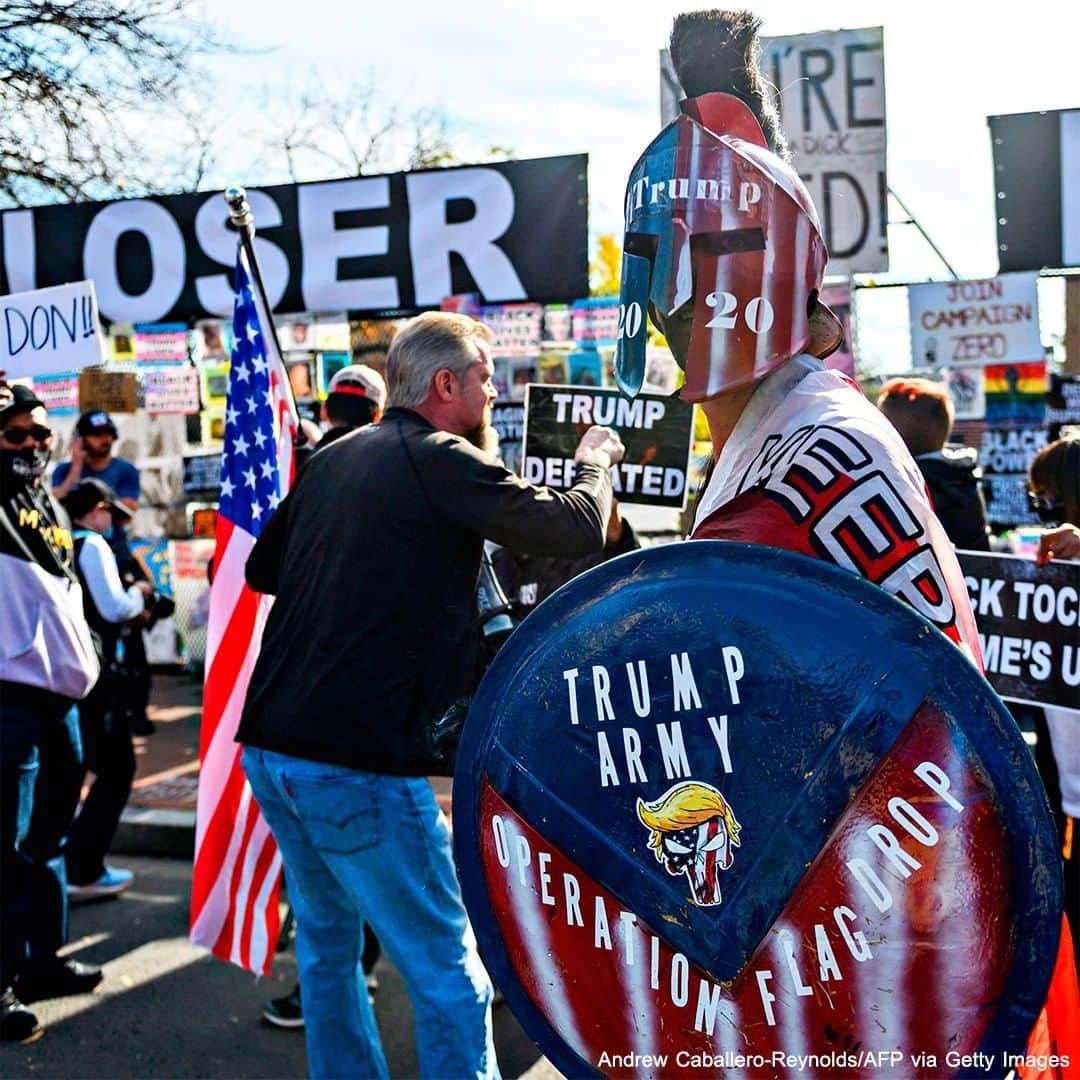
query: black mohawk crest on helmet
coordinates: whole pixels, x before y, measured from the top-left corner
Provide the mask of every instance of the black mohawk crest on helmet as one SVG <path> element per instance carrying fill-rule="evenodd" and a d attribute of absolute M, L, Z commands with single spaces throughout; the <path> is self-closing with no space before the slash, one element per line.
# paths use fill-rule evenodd
<path fill-rule="evenodd" d="M 670 38 L 669 49 L 675 71 L 685 93 L 691 98 L 714 92 L 730 93 L 748 106 L 758 121 L 772 150 L 786 161 L 789 156 L 786 140 L 780 127 L 779 118 L 767 92 L 767 83 L 759 67 L 760 46 L 758 36 L 762 20 L 749 11 L 711 9 L 681 14 L 675 18 Z"/>

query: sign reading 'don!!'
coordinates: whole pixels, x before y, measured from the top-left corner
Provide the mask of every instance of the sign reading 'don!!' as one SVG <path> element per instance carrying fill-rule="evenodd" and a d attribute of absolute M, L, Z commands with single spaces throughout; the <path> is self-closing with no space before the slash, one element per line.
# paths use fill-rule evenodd
<path fill-rule="evenodd" d="M 978 626 L 987 677 L 1000 696 L 1016 701 L 1080 709 L 1080 562 L 1052 562 L 1040 568 L 1029 558 L 958 551 Z"/>
<path fill-rule="evenodd" d="M 583 433 L 596 423 L 617 430 L 626 449 L 624 460 L 610 471 L 616 498 L 625 503 L 682 509 L 686 503 L 693 411 L 691 406 L 674 397 L 643 394 L 631 401 L 613 389 L 529 384 L 526 396 L 524 441 L 520 472 L 528 482 L 563 490 L 573 486 L 575 471 L 574 453 Z"/>
<path fill-rule="evenodd" d="M 0 299 L 0 368 L 9 378 L 67 372 L 106 363 L 105 342 L 99 318 L 93 281 L 80 281 L 70 284 L 13 294 Z"/>
<path fill-rule="evenodd" d="M 1061 889 L 1056 833 L 1030 754 L 1009 713 L 965 655 L 912 610 L 870 583 L 832 565 L 761 546 L 697 540 L 625 554 L 570 581 L 527 618 L 495 658 L 475 695 L 456 758 L 454 844 L 465 903 L 487 968 L 526 1031 L 564 1075 L 875 1078 L 972 1076 L 975 1054 L 994 1077 L 1008 1072 L 1042 1006 L 1060 935 Z"/>

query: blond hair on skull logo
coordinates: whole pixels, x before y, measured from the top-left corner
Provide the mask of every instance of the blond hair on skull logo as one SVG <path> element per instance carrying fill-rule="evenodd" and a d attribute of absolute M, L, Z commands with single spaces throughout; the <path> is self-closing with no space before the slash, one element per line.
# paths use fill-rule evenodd
<path fill-rule="evenodd" d="M 721 903 L 719 873 L 732 865 L 734 848 L 740 846 L 739 834 L 741 827 L 728 803 L 717 789 L 705 783 L 690 781 L 675 785 L 654 802 L 637 799 L 638 818 L 651 832 L 648 845 L 670 875 L 686 874 L 694 902 L 700 906 L 713 906 Z"/>

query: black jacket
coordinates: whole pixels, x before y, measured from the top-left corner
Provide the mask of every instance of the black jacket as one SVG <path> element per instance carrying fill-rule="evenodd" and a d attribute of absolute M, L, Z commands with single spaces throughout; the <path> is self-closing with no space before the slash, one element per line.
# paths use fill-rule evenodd
<path fill-rule="evenodd" d="M 267 524 L 248 559 L 246 577 L 253 590 L 276 594 L 250 684 L 237 738 L 243 743 L 304 758 L 394 775 L 426 775 L 436 767 L 426 742 L 427 724 L 471 687 L 476 661 L 476 589 L 483 539 L 544 554 L 582 555 L 601 549 L 612 495 L 607 470 L 582 464 L 574 488 L 563 494 L 529 485 L 458 437 L 438 430 L 412 410 L 390 409 L 380 423 L 351 433 L 310 457 L 295 486 Z"/>
<path fill-rule="evenodd" d="M 492 555 L 492 562 L 499 581 L 511 606 L 511 613 L 515 623 L 522 621 L 538 605 L 563 585 L 584 572 L 620 555 L 636 550 L 641 546 L 629 521 L 623 519 L 621 536 L 618 541 L 606 544 L 602 550 L 580 558 L 567 558 L 535 555 L 503 547 L 498 548 Z"/>
<path fill-rule="evenodd" d="M 946 445 L 940 452 L 917 456 L 915 460 L 927 484 L 934 510 L 954 546 L 963 550 L 986 551 L 990 549 L 986 507 L 980 484 L 982 475 L 978 467 L 978 452 L 972 447 Z"/>

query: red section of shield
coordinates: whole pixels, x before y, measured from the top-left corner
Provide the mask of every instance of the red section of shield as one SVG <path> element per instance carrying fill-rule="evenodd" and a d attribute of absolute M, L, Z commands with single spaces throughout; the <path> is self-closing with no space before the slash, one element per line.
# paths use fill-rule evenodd
<path fill-rule="evenodd" d="M 717 984 L 663 941 L 663 913 L 648 927 L 518 814 L 485 782 L 480 805 L 482 860 L 489 895 L 508 956 L 525 992 L 563 1040 L 591 1065 L 611 1076 L 757 1076 L 941 1077 L 958 1071 L 947 1062 L 975 1051 L 990 1021 L 1012 963 L 1011 885 L 1005 825 L 978 762 L 958 753 L 949 722 L 926 704 L 861 788 L 751 959 L 731 984 Z M 656 870 L 643 830 L 642 873 Z"/>

